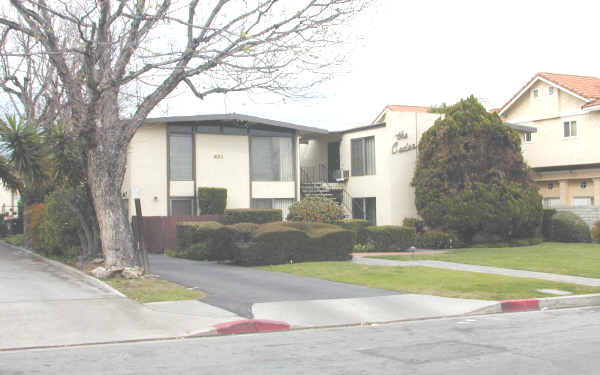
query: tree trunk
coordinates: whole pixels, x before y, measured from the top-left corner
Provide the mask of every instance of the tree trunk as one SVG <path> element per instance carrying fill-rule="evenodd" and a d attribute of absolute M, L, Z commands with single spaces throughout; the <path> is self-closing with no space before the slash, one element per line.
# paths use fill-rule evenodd
<path fill-rule="evenodd" d="M 88 178 L 96 214 L 98 221 L 105 267 L 128 267 L 139 266 L 134 248 L 134 240 L 130 225 L 125 215 L 121 193 L 121 186 L 124 174 L 126 160 L 127 144 L 121 144 L 112 137 L 98 139 L 95 147 L 89 150 L 88 157 Z"/>

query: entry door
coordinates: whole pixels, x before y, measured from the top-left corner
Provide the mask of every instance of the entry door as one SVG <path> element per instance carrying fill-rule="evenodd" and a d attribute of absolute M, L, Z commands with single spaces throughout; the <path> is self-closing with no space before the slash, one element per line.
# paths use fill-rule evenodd
<path fill-rule="evenodd" d="M 341 178 L 340 167 L 340 142 L 328 142 L 328 182 L 335 182 L 337 178 Z"/>

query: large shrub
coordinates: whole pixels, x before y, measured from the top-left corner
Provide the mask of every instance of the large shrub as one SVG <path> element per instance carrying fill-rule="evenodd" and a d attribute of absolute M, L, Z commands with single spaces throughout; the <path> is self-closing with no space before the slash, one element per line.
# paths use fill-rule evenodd
<path fill-rule="evenodd" d="M 599 220 L 594 223 L 594 224 L 591 231 L 591 236 L 593 241 L 598 242 L 600 243 L 600 220 Z"/>
<path fill-rule="evenodd" d="M 311 223 L 289 222 L 283 224 L 303 231 L 307 234 L 308 238 L 306 243 L 296 249 L 291 258 L 292 262 L 324 261 L 347 260 L 351 258 L 350 254 L 354 245 L 354 237 L 353 232 L 336 225 L 325 223 Z"/>
<path fill-rule="evenodd" d="M 422 233 L 417 234 L 416 241 L 416 247 L 423 249 L 442 249 L 459 248 L 463 246 L 463 244 L 455 233 L 450 233 L 434 230 L 429 230 Z"/>
<path fill-rule="evenodd" d="M 425 222 L 422 220 L 414 218 L 404 218 L 403 221 L 403 226 L 408 227 L 414 227 L 416 231 L 417 234 L 423 233 L 423 232 L 425 228 Z"/>
<path fill-rule="evenodd" d="M 226 207 L 227 197 L 227 189 L 223 188 L 207 187 L 199 187 L 197 193 L 198 207 L 201 215 L 220 215 L 224 213 Z"/>
<path fill-rule="evenodd" d="M 363 219 L 352 219 L 348 218 L 336 224 L 343 228 L 352 232 L 353 232 L 353 239 L 355 244 L 365 245 L 367 242 L 367 232 L 366 228 L 372 224 L 368 221 Z"/>
<path fill-rule="evenodd" d="M 504 125 L 498 115 L 489 113 L 473 96 L 443 110 L 444 115 L 435 121 L 435 125 L 426 131 L 420 140 L 417 165 L 412 183 L 415 188 L 415 202 L 418 212 L 428 226 L 458 233 L 469 242 L 476 233 L 484 233 L 490 236 L 498 236 L 504 239 L 534 237 L 542 217 L 541 197 L 529 174 L 529 170 L 522 157 L 518 132 Z"/>
<path fill-rule="evenodd" d="M 273 222 L 282 222 L 282 209 L 226 209 L 223 215 L 223 220 L 225 224 L 250 223 L 261 224 Z"/>
<path fill-rule="evenodd" d="M 291 205 L 288 212 L 287 220 L 292 221 L 330 223 L 338 223 L 344 219 L 344 212 L 341 206 L 330 198 L 317 196 L 307 196 L 296 202 Z"/>
<path fill-rule="evenodd" d="M 374 245 L 374 251 L 384 251 L 405 250 L 415 245 L 416 233 L 416 229 L 413 227 L 408 227 L 388 225 L 386 226 L 371 226 L 366 228 L 367 232 L 368 242 Z"/>
<path fill-rule="evenodd" d="M 553 241 L 566 242 L 590 242 L 591 240 L 590 230 L 587 224 L 578 216 L 571 212 L 565 211 L 561 211 L 552 216 L 552 228 L 551 237 Z"/>

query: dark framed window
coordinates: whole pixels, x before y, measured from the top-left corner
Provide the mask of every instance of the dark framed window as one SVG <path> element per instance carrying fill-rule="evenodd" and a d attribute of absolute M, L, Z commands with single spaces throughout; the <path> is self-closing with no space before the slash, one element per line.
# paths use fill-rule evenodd
<path fill-rule="evenodd" d="M 194 197 L 183 197 L 181 198 L 171 198 L 169 201 L 169 212 L 170 216 L 194 216 Z"/>
<path fill-rule="evenodd" d="M 266 199 L 252 199 L 251 204 L 251 208 L 277 209 L 282 209 L 282 217 L 285 221 L 289 211 L 289 207 L 293 204 L 295 200 L 290 198 L 286 198 L 280 199 L 279 198 L 273 199 L 268 198 Z"/>
<path fill-rule="evenodd" d="M 251 177 L 252 181 L 294 181 L 294 174 L 293 137 L 273 137 L 251 136 Z"/>
<path fill-rule="evenodd" d="M 170 133 L 168 136 L 169 148 L 169 161 L 170 175 L 169 177 L 171 181 L 189 181 L 193 180 L 193 134 Z"/>
<path fill-rule="evenodd" d="M 372 197 L 367 198 L 352 198 L 352 214 L 353 218 L 358 219 L 363 219 L 369 221 L 372 225 L 376 225 L 376 198 Z"/>
<path fill-rule="evenodd" d="M 376 175 L 375 156 L 375 139 L 372 135 L 371 137 L 359 138 L 351 140 L 351 166 L 352 176 Z"/>

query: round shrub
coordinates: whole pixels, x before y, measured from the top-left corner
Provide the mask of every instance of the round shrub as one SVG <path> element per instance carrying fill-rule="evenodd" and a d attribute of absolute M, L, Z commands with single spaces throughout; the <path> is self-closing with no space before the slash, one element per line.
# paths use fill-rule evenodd
<path fill-rule="evenodd" d="M 587 224 L 578 216 L 571 212 L 566 211 L 562 211 L 555 214 L 552 218 L 552 230 L 551 237 L 553 241 L 566 242 L 590 242 L 591 240 L 590 230 Z"/>
<path fill-rule="evenodd" d="M 333 200 L 326 197 L 312 196 L 308 196 L 292 204 L 289 209 L 287 220 L 294 221 L 308 222 L 337 223 L 344 219 L 344 212 L 341 206 Z"/>
<path fill-rule="evenodd" d="M 592 228 L 591 234 L 593 241 L 598 242 L 600 243 L 600 220 L 599 220 L 595 222 L 593 227 Z"/>
<path fill-rule="evenodd" d="M 430 228 L 436 228 L 459 233 L 461 238 L 469 242 L 476 233 L 485 233 L 499 236 L 504 239 L 534 237 L 542 218 L 542 199 L 530 176 L 528 168 L 523 159 L 518 132 L 504 125 L 498 115 L 490 113 L 472 96 L 450 107 L 443 108 L 444 116 L 437 119 L 434 125 L 424 133 L 420 141 L 417 165 L 412 183 L 415 188 L 415 203 L 419 214 Z"/>

